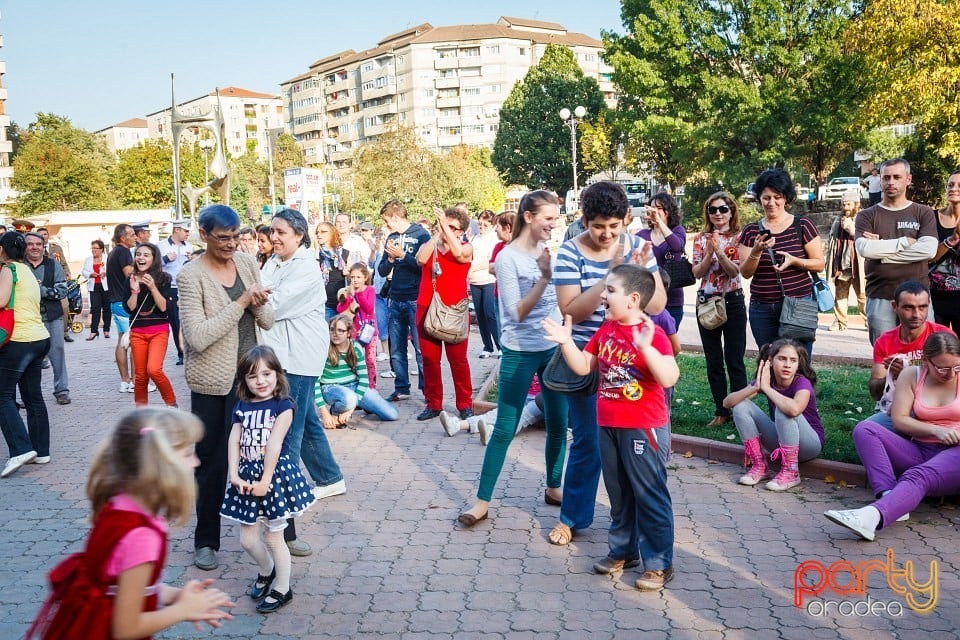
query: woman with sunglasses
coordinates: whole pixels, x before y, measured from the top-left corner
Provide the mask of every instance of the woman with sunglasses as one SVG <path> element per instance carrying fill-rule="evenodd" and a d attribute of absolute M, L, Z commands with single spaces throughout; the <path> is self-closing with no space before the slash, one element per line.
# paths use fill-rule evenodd
<path fill-rule="evenodd" d="M 918 366 L 905 367 L 898 379 L 891 412 L 895 433 L 883 426 L 868 420 L 858 424 L 853 433 L 853 439 L 859 456 L 864 465 L 871 488 L 878 500 L 859 509 L 826 511 L 824 515 L 829 519 L 849 529 L 865 540 L 873 541 L 877 530 L 909 519 L 909 514 L 927 496 L 960 495 L 960 415 L 960 340 L 951 333 L 939 332 L 928 337 L 923 346 L 923 362 Z"/>
<path fill-rule="evenodd" d="M 789 175 L 782 169 L 771 169 L 760 173 L 754 185 L 763 209 L 763 218 L 744 227 L 739 239 L 740 271 L 743 278 L 751 278 L 749 317 L 751 331 L 758 347 L 771 343 L 780 336 L 780 317 L 785 297 L 811 298 L 813 291 L 810 273 L 822 272 L 825 265 L 823 245 L 816 227 L 811 220 L 792 214 L 785 208 L 796 200 L 796 189 Z M 809 356 L 812 352 L 812 341 L 801 342 Z"/>
<path fill-rule="evenodd" d="M 445 351 L 454 382 L 456 405 L 460 419 L 465 419 L 473 415 L 472 382 L 467 354 L 468 339 L 456 344 L 445 343 L 432 337 L 425 331 L 424 320 L 435 290 L 446 305 L 454 305 L 467 298 L 467 280 L 473 256 L 473 247 L 463 238 L 470 221 L 469 215 L 463 207 L 449 207 L 444 210 L 436 209 L 439 232 L 421 246 L 415 258 L 422 269 L 417 300 L 416 323 L 423 362 L 423 390 L 427 406 L 416 418 L 422 421 L 438 417 L 443 409 L 443 385 L 441 371 L 441 354 Z"/>
<path fill-rule="evenodd" d="M 740 260 L 738 249 L 739 221 L 736 201 L 728 193 L 720 191 L 710 196 L 704 204 L 704 230 L 695 236 L 693 243 L 693 273 L 701 281 L 697 300 L 723 295 L 728 320 L 719 327 L 708 329 L 697 323 L 706 361 L 708 381 L 715 405 L 715 416 L 706 426 L 720 426 L 731 421 L 731 411 L 723 406 L 723 401 L 729 392 L 745 388 L 747 383 L 744 359 L 747 317 L 739 270 Z"/>

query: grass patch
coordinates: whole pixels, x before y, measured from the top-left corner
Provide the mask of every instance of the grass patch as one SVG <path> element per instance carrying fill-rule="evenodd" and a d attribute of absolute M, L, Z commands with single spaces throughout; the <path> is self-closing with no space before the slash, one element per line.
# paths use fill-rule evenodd
<path fill-rule="evenodd" d="M 852 430 L 858 421 L 872 415 L 874 402 L 867 391 L 870 369 L 865 367 L 816 365 L 818 380 L 816 387 L 818 410 L 824 425 L 826 441 L 820 458 L 855 464 L 860 464 L 852 439 Z M 705 359 L 699 354 L 681 354 L 676 358 L 682 374 L 675 388 L 672 421 L 674 433 L 739 444 L 739 438 L 732 422 L 718 428 L 705 426 L 714 416 L 714 405 L 707 380 Z M 747 363 L 748 377 L 756 367 L 755 362 L 751 358 Z M 757 404 L 766 411 L 767 403 L 765 397 L 759 396 Z"/>

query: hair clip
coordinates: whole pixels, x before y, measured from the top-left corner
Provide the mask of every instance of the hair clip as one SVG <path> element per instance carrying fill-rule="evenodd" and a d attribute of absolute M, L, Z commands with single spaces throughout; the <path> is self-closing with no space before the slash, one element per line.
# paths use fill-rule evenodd
<path fill-rule="evenodd" d="M 142 436 L 146 434 L 147 433 L 154 431 L 154 427 L 150 426 L 145 426 L 140 429 L 139 434 Z"/>

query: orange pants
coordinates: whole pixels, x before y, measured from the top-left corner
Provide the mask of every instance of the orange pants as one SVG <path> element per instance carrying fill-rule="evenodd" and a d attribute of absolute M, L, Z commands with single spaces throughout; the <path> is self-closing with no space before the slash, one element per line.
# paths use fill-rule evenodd
<path fill-rule="evenodd" d="M 148 402 L 148 395 L 147 386 L 150 379 L 155 383 L 166 405 L 172 406 L 177 404 L 176 397 L 172 385 L 162 369 L 169 340 L 169 326 L 162 331 L 139 331 L 135 329 L 130 332 L 130 344 L 134 367 L 134 401 L 137 406 L 146 406 Z"/>

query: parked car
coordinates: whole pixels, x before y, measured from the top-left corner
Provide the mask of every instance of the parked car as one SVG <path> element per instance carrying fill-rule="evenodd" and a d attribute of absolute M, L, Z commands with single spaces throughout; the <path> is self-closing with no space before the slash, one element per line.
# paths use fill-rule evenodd
<path fill-rule="evenodd" d="M 859 191 L 862 200 L 868 199 L 867 189 L 861 183 L 860 178 L 856 177 L 838 177 L 830 180 L 829 184 L 819 187 L 818 192 L 818 200 L 840 200 L 844 194 L 850 191 Z"/>
<path fill-rule="evenodd" d="M 758 197 L 755 191 L 755 182 L 750 182 L 747 187 L 745 193 L 743 197 L 745 201 L 749 202 L 753 202 L 757 201 Z"/>

